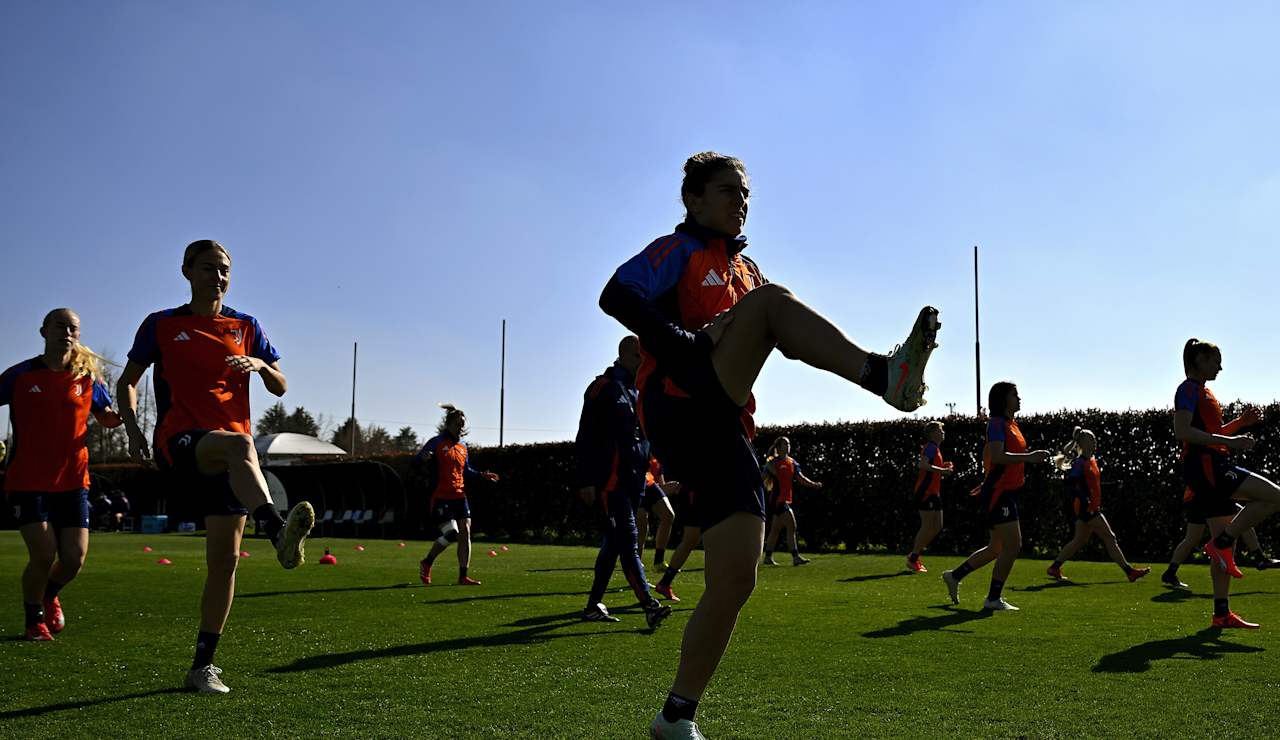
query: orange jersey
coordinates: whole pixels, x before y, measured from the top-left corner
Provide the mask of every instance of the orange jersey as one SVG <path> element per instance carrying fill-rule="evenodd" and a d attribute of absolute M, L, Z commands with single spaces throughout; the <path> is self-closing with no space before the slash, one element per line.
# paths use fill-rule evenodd
<path fill-rule="evenodd" d="M 64 492 L 89 487 L 87 439 L 88 433 L 87 421 L 91 412 L 104 410 L 112 404 L 105 385 L 88 376 L 74 377 L 68 370 L 50 370 L 39 356 L 6 370 L 0 377 L 0 405 L 10 404 L 15 443 L 9 453 L 10 462 L 5 475 L 5 490 L 27 492 Z"/>
<path fill-rule="evenodd" d="M 184 306 L 151 314 L 139 328 L 128 359 L 144 367 L 154 365 L 154 382 L 158 420 L 155 436 L 156 446 L 165 451 L 164 442 L 179 432 L 194 430 L 218 430 L 251 434 L 249 383 L 251 375 L 229 367 L 225 358 L 234 355 L 255 357 L 270 365 L 281 357 L 267 340 L 257 319 L 224 306 L 218 316 L 199 316 Z"/>
<path fill-rule="evenodd" d="M 774 459 L 770 464 L 774 478 L 777 482 L 775 493 L 775 500 L 777 504 L 788 504 L 793 502 L 794 484 L 795 478 L 802 473 L 799 465 L 790 455 Z"/>
<path fill-rule="evenodd" d="M 1210 434 L 1224 434 L 1224 426 L 1221 406 L 1212 392 L 1203 383 L 1189 378 L 1179 386 L 1175 395 L 1175 411 L 1189 411 L 1192 415 L 1192 427 Z M 1213 445 L 1207 446 L 1193 445 L 1184 442 L 1182 446 L 1181 457 L 1185 458 L 1188 454 L 1202 454 L 1209 452 L 1227 454 L 1228 450 L 1224 445 Z"/>
<path fill-rule="evenodd" d="M 417 456 L 421 461 L 428 455 L 432 456 L 429 471 L 433 501 L 437 499 L 453 500 L 465 498 L 465 484 L 467 479 L 479 476 L 480 472 L 470 466 L 467 446 L 462 442 L 447 435 L 438 435 L 427 442 Z"/>
<path fill-rule="evenodd" d="M 1078 458 L 1073 462 L 1071 470 L 1067 474 L 1067 487 L 1073 498 L 1073 506 L 1077 514 L 1081 513 L 1082 508 L 1090 513 L 1097 513 L 1101 507 L 1100 469 L 1095 457 L 1091 456 L 1087 458 Z"/>
<path fill-rule="evenodd" d="M 915 487 L 916 499 L 923 500 L 933 496 L 939 496 L 941 487 L 941 475 L 936 471 L 929 469 L 923 469 L 918 471 Z M 921 451 L 921 457 L 936 467 L 942 467 L 944 462 L 939 445 L 929 441 Z"/>
<path fill-rule="evenodd" d="M 660 464 L 655 457 L 651 457 L 648 469 L 645 476 L 645 483 L 646 487 L 652 486 L 656 485 L 658 480 L 662 474 L 662 469 Z"/>
<path fill-rule="evenodd" d="M 993 511 L 1004 492 L 1021 488 L 1025 482 L 1025 463 L 997 464 L 992 461 L 988 446 L 984 445 L 983 461 L 985 476 L 983 483 L 976 489 L 970 495 L 984 494 L 990 496 L 987 500 L 988 509 Z M 987 433 L 987 443 L 1002 442 L 1006 453 L 1025 453 L 1027 449 L 1026 442 L 1015 420 L 999 417 L 990 417 Z"/>

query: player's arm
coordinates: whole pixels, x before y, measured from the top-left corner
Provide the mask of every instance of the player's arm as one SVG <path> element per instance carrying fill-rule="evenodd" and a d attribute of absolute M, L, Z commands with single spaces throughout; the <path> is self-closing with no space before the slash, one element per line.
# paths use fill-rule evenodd
<path fill-rule="evenodd" d="M 1051 456 L 1050 452 L 1046 450 L 1039 450 L 1023 453 L 1015 453 L 1006 451 L 1004 441 L 998 440 L 988 441 L 984 451 L 993 463 L 1003 465 L 1025 463 L 1039 463 L 1048 462 Z"/>
<path fill-rule="evenodd" d="M 287 378 L 280 368 L 278 359 L 269 363 L 259 358 L 248 355 L 228 355 L 225 360 L 228 366 L 243 373 L 257 373 L 262 379 L 265 387 L 269 392 L 278 397 L 283 396 L 287 391 Z"/>
<path fill-rule="evenodd" d="M 1256 441 L 1251 436 L 1241 435 L 1212 434 L 1193 426 L 1193 416 L 1191 410 L 1177 409 L 1174 414 L 1174 429 L 1175 437 L 1180 441 L 1199 446 L 1223 445 L 1231 449 L 1244 450 L 1252 449 Z"/>
<path fill-rule="evenodd" d="M 1263 417 L 1261 410 L 1254 406 L 1246 406 L 1241 415 L 1241 416 L 1223 425 L 1222 432 L 1226 435 L 1235 435 L 1244 429 L 1255 425 L 1261 421 Z"/>
<path fill-rule="evenodd" d="M 599 303 L 604 312 L 615 318 L 638 337 L 645 349 L 660 358 L 687 353 L 699 348 L 709 354 L 714 344 L 712 337 L 704 332 L 690 332 L 672 322 L 656 305 L 657 299 L 677 284 L 689 259 L 691 248 L 681 240 L 671 243 L 666 239 L 660 239 L 619 267 L 602 292 Z"/>
<path fill-rule="evenodd" d="M 804 486 L 813 489 L 821 489 L 824 485 L 820 482 L 814 481 L 810 479 L 802 473 L 797 472 L 795 476 L 795 481 Z"/>
<path fill-rule="evenodd" d="M 136 415 L 137 401 L 137 386 L 146 370 L 145 366 L 134 360 L 129 360 L 117 381 L 116 396 L 120 403 L 118 414 L 124 424 L 129 440 L 129 456 L 137 462 L 146 462 L 152 458 L 149 443 L 141 429 Z"/>

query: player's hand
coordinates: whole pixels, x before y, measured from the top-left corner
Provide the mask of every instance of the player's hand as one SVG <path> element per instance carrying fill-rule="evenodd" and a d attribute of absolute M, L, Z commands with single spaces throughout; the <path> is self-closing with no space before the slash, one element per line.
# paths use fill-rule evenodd
<path fill-rule="evenodd" d="M 1052 452 L 1045 450 L 1037 450 L 1030 453 L 1032 463 L 1045 463 L 1049 462 L 1052 456 Z"/>
<path fill-rule="evenodd" d="M 128 435 L 129 439 L 129 454 L 130 458 L 139 463 L 145 464 L 151 461 L 152 455 L 149 445 L 144 436 L 139 433 L 130 432 Z"/>
<path fill-rule="evenodd" d="M 1230 437 L 1227 439 L 1226 446 L 1231 449 L 1245 451 L 1252 450 L 1256 444 L 1256 440 L 1249 434 Z"/>
<path fill-rule="evenodd" d="M 1247 406 L 1244 410 L 1240 418 L 1241 421 L 1244 426 L 1252 426 L 1262 421 L 1263 415 L 1262 411 L 1258 407 L 1252 406 Z"/>
<path fill-rule="evenodd" d="M 732 322 L 734 315 L 729 311 L 725 311 L 718 314 L 709 322 L 701 328 L 702 332 L 707 334 L 712 340 L 713 344 L 718 344 L 724 333 L 727 327 Z"/>
<path fill-rule="evenodd" d="M 953 475 L 955 471 L 954 466 L 948 463 L 940 474 L 945 477 Z"/>
<path fill-rule="evenodd" d="M 824 483 L 815 481 L 812 487 L 816 490 L 820 490 L 823 488 L 823 484 Z"/>
<path fill-rule="evenodd" d="M 491 482 L 496 482 L 500 480 L 500 476 L 492 472 L 486 471 L 481 473 L 482 477 Z"/>
<path fill-rule="evenodd" d="M 578 494 L 580 498 L 586 505 L 590 506 L 594 504 L 596 497 L 596 488 L 593 486 L 587 486 L 579 489 Z"/>
<path fill-rule="evenodd" d="M 257 358 L 245 355 L 230 355 L 226 357 L 226 364 L 232 368 L 246 374 L 260 372 L 268 364 Z"/>

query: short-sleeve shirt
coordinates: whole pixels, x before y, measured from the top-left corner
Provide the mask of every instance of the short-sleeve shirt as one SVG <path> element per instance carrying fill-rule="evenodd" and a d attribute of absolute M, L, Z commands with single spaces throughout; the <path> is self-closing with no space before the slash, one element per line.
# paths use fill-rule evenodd
<path fill-rule="evenodd" d="M 432 455 L 430 478 L 432 482 L 432 501 L 439 499 L 454 500 L 465 498 L 465 484 L 467 478 L 479 474 L 469 463 L 469 455 L 467 447 L 464 443 L 447 435 L 437 435 L 429 440 L 418 454 L 418 459 L 424 459 L 428 455 Z"/>
<path fill-rule="evenodd" d="M 1005 453 L 1025 453 L 1027 449 L 1026 441 L 1016 421 L 1002 417 L 994 416 L 989 419 L 986 442 L 1003 442 Z M 994 490 L 998 493 L 1019 488 L 1025 484 L 1025 463 L 998 464 L 992 461 L 989 452 L 984 448 L 984 471 L 988 474 L 999 473 Z"/>
<path fill-rule="evenodd" d="M 1070 470 L 1067 474 L 1068 488 L 1082 498 L 1087 497 L 1088 503 L 1088 512 L 1093 513 L 1099 512 L 1101 505 L 1100 468 L 1095 457 L 1091 456 L 1087 458 L 1078 458 L 1073 462 Z"/>
<path fill-rule="evenodd" d="M 777 504 L 788 504 L 793 502 L 794 484 L 795 478 L 801 474 L 801 468 L 798 462 L 789 456 L 783 456 L 772 461 L 774 476 L 777 482 L 777 488 L 775 499 Z"/>
<path fill-rule="evenodd" d="M 1223 419 L 1221 406 L 1212 392 L 1202 382 L 1188 379 L 1178 386 L 1175 396 L 1175 411 L 1189 411 L 1192 415 L 1192 426 L 1209 434 L 1221 434 L 1223 429 Z M 1227 454 L 1227 448 L 1223 445 L 1195 445 L 1184 442 L 1182 446 L 1182 457 L 1212 453 Z"/>
<path fill-rule="evenodd" d="M 14 428 L 14 444 L 5 478 L 5 491 L 60 492 L 89 487 L 87 438 L 89 413 L 106 410 L 111 404 L 111 398 L 104 384 L 88 375 L 75 376 L 68 370 L 50 370 L 41 358 L 37 357 L 14 366 L 0 374 L 0 405 L 11 405 L 10 415 Z"/>
<path fill-rule="evenodd" d="M 195 315 L 187 305 L 150 314 L 138 330 L 128 359 L 144 367 L 154 365 L 154 384 L 158 420 L 155 436 L 156 446 L 163 451 L 165 442 L 177 433 L 193 430 L 218 430 L 251 434 L 249 374 L 229 367 L 225 359 L 231 355 L 255 357 L 270 365 L 281 358 L 255 318 L 225 306 L 217 316 Z"/>
<path fill-rule="evenodd" d="M 917 496 L 924 498 L 940 495 L 941 485 L 941 475 L 932 469 L 924 469 L 918 471 L 915 489 Z M 933 466 L 942 467 L 944 462 L 939 445 L 929 441 L 922 450 L 921 456 Z"/>

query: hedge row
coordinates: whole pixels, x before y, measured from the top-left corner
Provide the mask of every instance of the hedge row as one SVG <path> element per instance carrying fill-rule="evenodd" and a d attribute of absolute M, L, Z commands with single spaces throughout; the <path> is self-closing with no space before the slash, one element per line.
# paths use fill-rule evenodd
<path fill-rule="evenodd" d="M 837 549 L 906 551 L 919 521 L 909 499 L 925 419 L 888 422 L 763 427 L 757 441 L 761 451 L 779 435 L 787 435 L 807 475 L 826 484 L 820 492 L 797 488 L 796 507 L 802 541 L 809 550 Z M 1183 488 L 1176 471 L 1178 451 L 1168 410 L 1112 412 L 1089 410 L 1028 416 L 1019 420 L 1031 448 L 1059 449 L 1077 424 L 1091 428 L 1099 437 L 1098 457 L 1103 477 L 1103 508 L 1128 556 L 1135 561 L 1163 561 L 1185 528 L 1180 503 Z M 478 482 L 469 489 L 475 529 L 480 536 L 534 542 L 581 543 L 598 538 L 599 514 L 580 503 L 572 489 L 573 447 L 568 442 L 473 449 L 472 464 L 501 474 L 500 483 Z M 320 510 L 373 509 L 378 517 L 394 509 L 395 523 L 386 536 L 428 537 L 434 534 L 428 522 L 426 483 L 405 454 L 365 461 L 274 469 L 295 501 L 306 497 Z M 985 421 L 974 417 L 946 417 L 945 458 L 955 463 L 957 474 L 943 483 L 945 529 L 931 548 L 934 552 L 964 553 L 982 545 L 986 535 L 971 490 L 980 483 Z M 1046 465 L 1028 469 L 1026 490 L 1020 502 L 1025 552 L 1051 556 L 1070 535 L 1072 524 L 1066 512 L 1061 473 Z M 129 493 L 136 514 L 163 512 L 181 500 L 180 483 L 156 472 L 129 465 L 94 466 L 94 471 Z M 1280 470 L 1280 404 L 1264 408 L 1265 421 L 1251 432 L 1260 440 L 1255 450 L 1240 455 L 1236 462 L 1259 472 Z M 1280 538 L 1280 521 L 1270 520 L 1259 529 L 1264 544 Z M 1078 557 L 1104 557 L 1096 542 Z M 675 498 L 678 518 L 683 501 Z"/>

